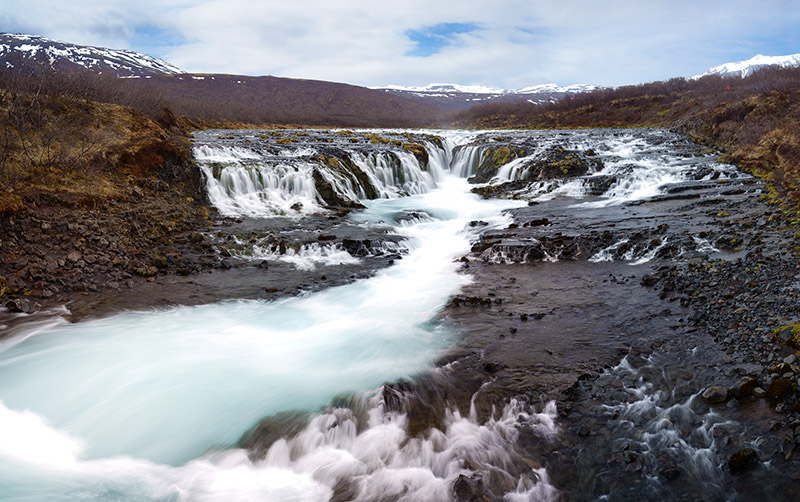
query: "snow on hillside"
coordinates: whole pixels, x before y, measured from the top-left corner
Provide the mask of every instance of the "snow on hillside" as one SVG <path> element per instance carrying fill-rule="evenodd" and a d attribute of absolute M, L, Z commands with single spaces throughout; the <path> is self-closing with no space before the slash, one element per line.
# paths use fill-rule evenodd
<path fill-rule="evenodd" d="M 16 60 L 20 58 L 49 64 L 52 68 L 67 69 L 75 69 L 81 67 L 97 71 L 101 73 L 106 72 L 125 77 L 159 74 L 171 74 L 184 73 L 180 69 L 162 60 L 135 51 L 76 45 L 33 35 L 0 33 L 0 64 L 4 62 L 7 67 L 13 67 Z"/>
<path fill-rule="evenodd" d="M 783 56 L 766 56 L 759 54 L 745 61 L 731 62 L 710 68 L 707 72 L 691 77 L 695 79 L 709 75 L 732 76 L 739 76 L 743 78 L 749 75 L 756 70 L 767 66 L 796 67 L 800 66 L 800 54 L 787 55 Z"/>
<path fill-rule="evenodd" d="M 389 85 L 382 87 L 373 87 L 373 89 L 395 91 L 427 95 L 436 94 L 483 94 L 492 95 L 525 94 L 558 93 L 573 93 L 589 91 L 597 88 L 597 86 L 584 84 L 577 84 L 563 87 L 553 83 L 537 85 L 514 90 L 495 88 L 477 85 L 465 85 L 446 83 L 434 83 L 426 86 L 409 86 Z"/>
<path fill-rule="evenodd" d="M 389 85 L 382 87 L 373 87 L 372 89 L 420 100 L 458 110 L 465 109 L 477 104 L 492 102 L 513 102 L 525 100 L 531 103 L 538 104 L 553 102 L 569 94 L 590 91 L 598 87 L 593 85 L 579 84 L 563 87 L 556 84 L 541 84 L 514 90 L 494 88 L 480 85 L 465 85 L 446 83 L 434 83 L 426 86 L 409 86 Z"/>

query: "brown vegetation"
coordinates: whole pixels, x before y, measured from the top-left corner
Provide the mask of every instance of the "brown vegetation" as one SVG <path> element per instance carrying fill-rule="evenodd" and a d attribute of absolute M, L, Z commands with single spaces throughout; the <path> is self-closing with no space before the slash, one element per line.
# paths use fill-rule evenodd
<path fill-rule="evenodd" d="M 490 104 L 479 106 L 459 114 L 455 124 L 462 127 L 493 128 L 558 128 L 650 126 L 676 128 L 689 134 L 699 141 L 729 153 L 723 160 L 733 162 L 774 183 L 774 187 L 781 196 L 787 197 L 795 204 L 800 203 L 800 69 L 766 68 L 746 78 L 710 76 L 695 80 L 677 78 L 665 81 L 571 95 L 555 103 L 546 105 L 520 104 Z"/>
<path fill-rule="evenodd" d="M 451 113 L 443 107 L 424 103 L 411 99 L 361 87 L 338 83 L 267 76 L 257 77 L 214 74 L 205 75 L 184 74 L 180 75 L 160 75 L 147 78 L 131 79 L 131 84 L 160 93 L 175 112 L 194 121 L 242 122 L 252 124 L 299 124 L 334 127 L 417 127 L 442 125 Z"/>
<path fill-rule="evenodd" d="M 36 65 L 0 70 L 0 193 L 17 193 L 35 190 L 90 193 L 103 196 L 110 196 L 122 189 L 124 177 L 158 176 L 168 181 L 177 181 L 176 174 L 169 169 L 190 159 L 188 139 L 180 123 L 158 95 L 120 79 L 85 72 L 61 73 Z"/>
<path fill-rule="evenodd" d="M 115 289 L 136 274 L 149 277 L 169 270 L 190 273 L 200 264 L 186 257 L 186 233 L 205 228 L 209 212 L 195 200 L 202 196 L 199 173 L 192 163 L 190 145 L 184 126 L 157 95 L 129 86 L 126 81 L 84 73 L 62 74 L 40 67 L 0 70 L 0 254 L 0 296 L 30 295 L 66 301 L 64 296 L 107 288 Z"/>

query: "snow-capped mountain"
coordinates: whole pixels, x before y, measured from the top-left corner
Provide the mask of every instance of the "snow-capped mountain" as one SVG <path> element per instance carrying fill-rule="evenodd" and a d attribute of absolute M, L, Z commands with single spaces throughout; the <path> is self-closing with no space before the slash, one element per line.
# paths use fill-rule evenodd
<path fill-rule="evenodd" d="M 697 79 L 708 75 L 735 76 L 746 77 L 756 70 L 768 66 L 793 67 L 800 67 L 800 54 L 787 55 L 783 56 L 766 56 L 759 54 L 745 61 L 731 62 L 710 68 L 707 72 L 697 75 L 691 78 Z"/>
<path fill-rule="evenodd" d="M 83 68 L 102 73 L 111 73 L 121 77 L 184 73 L 180 69 L 162 60 L 138 52 L 87 46 L 82 46 L 31 35 L 2 33 L 0 37 L 0 63 L 10 68 L 22 61 L 32 60 L 49 65 L 55 69 L 69 71 Z"/>
<path fill-rule="evenodd" d="M 435 83 L 424 86 L 408 86 L 389 85 L 382 87 L 375 87 L 374 89 L 402 96 L 426 101 L 458 110 L 467 108 L 477 104 L 492 102 L 511 102 L 528 101 L 536 104 L 551 102 L 570 94 L 594 90 L 598 86 L 583 84 L 579 84 L 563 87 L 556 84 L 541 84 L 514 90 L 494 88 L 483 86 L 473 86 L 445 83 Z"/>

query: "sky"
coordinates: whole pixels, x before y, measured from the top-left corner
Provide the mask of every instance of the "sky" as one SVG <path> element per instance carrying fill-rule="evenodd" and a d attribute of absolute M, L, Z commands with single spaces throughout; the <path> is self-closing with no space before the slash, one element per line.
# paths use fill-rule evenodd
<path fill-rule="evenodd" d="M 0 0 L 0 32 L 27 33 L 79 44 L 140 51 L 165 60 L 188 72 L 265 75 L 333 81 L 368 86 L 397 85 L 416 86 L 443 82 L 513 89 L 544 83 L 616 86 L 698 74 L 725 62 L 744 60 L 757 54 L 778 55 L 800 53 L 800 0 L 691 0 L 592 0 L 438 0 L 367 1 L 307 0 L 107 0 Z"/>

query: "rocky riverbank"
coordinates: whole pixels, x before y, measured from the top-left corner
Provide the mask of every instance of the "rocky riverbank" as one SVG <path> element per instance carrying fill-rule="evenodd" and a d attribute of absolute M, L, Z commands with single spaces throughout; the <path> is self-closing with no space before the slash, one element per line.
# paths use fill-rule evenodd
<path fill-rule="evenodd" d="M 622 499 L 657 496 L 667 499 L 714 500 L 767 493 L 775 500 L 792 500 L 800 494 L 799 460 L 800 430 L 796 325 L 800 311 L 797 300 L 800 272 L 794 215 L 769 202 L 763 182 L 752 178 L 705 179 L 668 186 L 661 195 L 622 205 L 599 205 L 588 211 L 572 201 L 531 199 L 530 206 L 509 211 L 515 220 L 507 229 L 484 231 L 471 254 L 462 258 L 463 270 L 476 280 L 444 310 L 444 317 L 466 330 L 462 371 L 466 374 L 482 373 L 487 384 L 476 396 L 477 407 L 489 416 L 493 407 L 514 397 L 540 404 L 555 399 L 563 428 L 560 442 L 545 444 L 533 437 L 520 440 L 532 458 L 546 458 L 552 481 L 568 500 L 593 500 L 604 495 Z M 480 187 L 481 196 L 523 198 L 541 192 L 536 178 Z"/>

